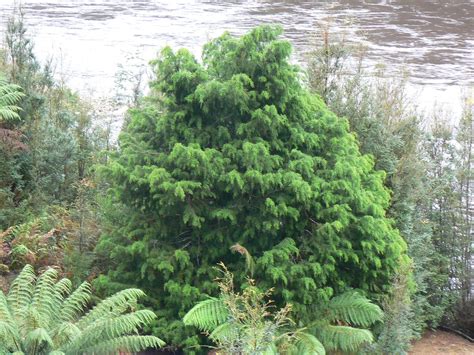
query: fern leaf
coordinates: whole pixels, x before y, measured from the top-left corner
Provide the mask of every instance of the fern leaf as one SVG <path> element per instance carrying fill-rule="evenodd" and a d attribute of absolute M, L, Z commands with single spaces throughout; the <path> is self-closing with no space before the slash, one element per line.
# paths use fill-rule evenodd
<path fill-rule="evenodd" d="M 51 305 L 54 312 L 52 312 L 51 317 L 55 322 L 60 320 L 61 313 L 56 311 L 56 310 L 60 309 L 66 295 L 68 295 L 71 289 L 72 285 L 71 281 L 65 278 L 63 278 L 55 284 L 53 289 L 52 296 L 52 303 Z"/>
<path fill-rule="evenodd" d="M 64 322 L 57 325 L 54 329 L 52 333 L 52 338 L 55 344 L 70 344 L 76 339 L 80 337 L 82 333 L 80 329 L 73 323 L 68 322 Z"/>
<path fill-rule="evenodd" d="M 216 298 L 209 298 L 209 299 L 202 301 L 197 304 L 184 316 L 183 321 L 185 325 L 192 325 L 198 328 L 203 331 L 207 331 L 211 332 L 219 326 L 227 321 L 229 316 L 229 313 L 225 304 L 223 300 Z"/>
<path fill-rule="evenodd" d="M 55 285 L 57 281 L 58 273 L 55 269 L 49 268 L 37 279 L 35 290 L 33 295 L 32 304 L 36 309 L 42 319 L 41 323 L 45 326 L 49 326 L 45 323 L 49 316 L 55 312 L 54 304 L 57 297 L 55 297 Z"/>
<path fill-rule="evenodd" d="M 29 332 L 25 340 L 25 344 L 27 349 L 28 349 L 28 353 L 33 354 L 37 354 L 36 349 L 47 348 L 53 346 L 53 341 L 45 328 L 37 328 L 30 332 Z"/>
<path fill-rule="evenodd" d="M 14 321 L 11 314 L 8 306 L 7 299 L 3 293 L 4 292 L 0 291 L 0 320 L 1 320 L 11 325 L 14 324 Z"/>
<path fill-rule="evenodd" d="M 341 350 L 344 352 L 356 352 L 362 345 L 373 343 L 373 334 L 368 330 L 355 328 L 347 326 L 340 326 L 328 325 L 319 330 L 319 338 L 327 350 Z"/>
<path fill-rule="evenodd" d="M 295 344 L 296 350 L 295 354 L 302 355 L 325 355 L 326 353 L 325 349 L 321 342 L 313 335 L 305 332 L 299 332 L 295 334 L 296 340 Z"/>
<path fill-rule="evenodd" d="M 146 295 L 144 292 L 138 289 L 127 289 L 119 292 L 113 295 L 102 301 L 83 317 L 79 320 L 78 324 L 79 328 L 83 329 L 99 319 L 105 316 L 119 315 L 136 303 L 137 299 Z"/>
<path fill-rule="evenodd" d="M 21 92 L 21 88 L 17 85 L 11 84 L 7 82 L 4 78 L 0 78 L 0 123 L 3 119 L 5 121 L 21 119 L 17 112 L 21 111 L 21 107 L 16 106 L 25 95 Z"/>
<path fill-rule="evenodd" d="M 140 328 L 152 322 L 157 317 L 151 310 L 140 310 L 135 312 L 121 315 L 110 319 L 105 318 L 99 321 L 97 321 L 83 331 L 80 337 L 72 346 L 76 345 L 82 348 L 84 348 L 100 342 L 107 341 L 128 334 L 137 334 Z"/>
<path fill-rule="evenodd" d="M 20 344 L 18 337 L 18 331 L 15 326 L 1 319 L 0 320 L 0 350 L 3 346 L 8 349 L 14 349 L 18 351 L 21 349 Z M 1 353 L 7 353 L 6 351 Z"/>
<path fill-rule="evenodd" d="M 151 347 L 157 347 L 165 344 L 157 337 L 141 337 L 136 335 L 142 327 L 150 324 L 156 316 L 149 309 L 132 312 L 138 297 L 145 295 L 141 290 L 133 289 L 124 290 L 102 301 L 87 314 L 78 320 L 77 319 L 86 307 L 90 297 L 90 284 L 84 283 L 70 295 L 71 283 L 68 279 L 57 280 L 57 271 L 49 269 L 36 279 L 32 266 L 27 264 L 13 283 L 7 297 L 0 291 L 0 354 L 23 353 L 32 354 L 56 354 L 115 353 L 120 350 L 138 351 Z"/>
<path fill-rule="evenodd" d="M 365 327 L 369 327 L 378 321 L 382 321 L 383 313 L 379 307 L 363 296 L 355 292 L 347 292 L 330 300 L 328 306 L 331 315 L 329 321 L 332 322 L 341 321 L 356 326 Z"/>
<path fill-rule="evenodd" d="M 115 354 L 120 351 L 136 352 L 148 348 L 158 348 L 162 347 L 165 343 L 160 339 L 156 337 L 152 336 L 141 336 L 138 335 L 134 336 L 125 336 L 108 341 L 92 347 L 87 348 L 81 351 L 74 351 L 72 352 L 66 351 L 66 353 L 81 355 L 84 353 L 91 354 Z"/>
<path fill-rule="evenodd" d="M 21 316 L 21 314 L 25 311 L 26 307 L 30 304 L 34 289 L 34 283 L 36 278 L 33 267 L 27 264 L 13 282 L 11 286 L 7 297 L 7 301 L 10 306 L 15 317 Z"/>
<path fill-rule="evenodd" d="M 234 339 L 236 334 L 236 329 L 232 323 L 228 322 L 221 324 L 214 329 L 209 335 L 210 339 L 217 343 L 221 343 L 224 342 L 229 339 Z"/>
<path fill-rule="evenodd" d="M 61 321 L 69 322 L 75 320 L 84 310 L 90 300 L 91 288 L 89 283 L 84 282 L 68 297 L 64 300 L 61 308 L 60 317 Z"/>

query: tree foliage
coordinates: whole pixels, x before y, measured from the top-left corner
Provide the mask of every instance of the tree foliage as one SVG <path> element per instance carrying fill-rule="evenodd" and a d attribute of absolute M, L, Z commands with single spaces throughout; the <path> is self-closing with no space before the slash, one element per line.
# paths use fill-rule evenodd
<path fill-rule="evenodd" d="M 471 254 L 472 248 L 472 238 L 467 236 L 472 225 L 470 181 L 472 177 L 471 161 L 472 147 L 472 111 L 468 100 L 458 129 L 442 121 L 456 122 L 457 118 L 449 117 L 438 108 L 427 117 L 419 113 L 407 90 L 408 76 L 400 69 L 400 79 L 385 74 L 395 69 L 380 66 L 374 71 L 366 69 L 365 48 L 348 42 L 342 37 L 337 38 L 327 25 L 322 31 L 321 44 L 311 54 L 308 64 L 308 80 L 311 88 L 321 96 L 331 110 L 349 120 L 351 130 L 358 135 L 361 152 L 373 155 L 376 167 L 387 172 L 386 184 L 394 193 L 388 213 L 393 217 L 400 232 L 407 242 L 409 255 L 413 261 L 413 265 L 402 264 L 403 272 L 395 276 L 390 299 L 383 300 L 387 318 L 379 340 L 379 352 L 402 353 L 410 346 L 410 338 L 421 334 L 425 327 L 436 327 L 461 293 L 465 299 L 469 296 Z"/>
<path fill-rule="evenodd" d="M 201 64 L 188 50 L 173 51 L 167 47 L 153 63 L 156 74 L 146 105 L 131 112 L 131 120 L 120 136 L 118 153 L 102 171 L 110 185 L 111 206 L 122 213 L 113 231 L 103 236 L 97 250 L 110 264 L 108 276 L 99 279 L 98 286 L 111 289 L 134 283 L 154 296 L 153 305 L 164 321 L 156 323 L 155 331 L 163 335 L 168 342 L 179 345 L 198 343 L 186 329 L 179 317 L 206 294 L 215 294 L 213 265 L 220 260 L 236 271 L 236 280 L 243 282 L 245 277 L 243 261 L 228 249 L 237 243 L 253 251 L 255 268 L 263 287 L 276 286 L 275 299 L 278 303 L 293 303 L 296 320 L 304 322 L 313 318 L 310 306 L 352 287 L 374 295 L 384 292 L 406 246 L 385 214 L 389 201 L 389 192 L 383 185 L 384 174 L 374 170 L 372 158 L 360 154 L 355 136 L 349 133 L 347 121 L 331 113 L 319 98 L 311 94 L 302 86 L 298 68 L 289 63 L 291 44 L 280 39 L 281 29 L 263 25 L 236 39 L 227 33 L 204 46 Z"/>
<path fill-rule="evenodd" d="M 84 315 L 90 301 L 91 295 L 90 285 L 86 282 L 73 291 L 69 279 L 58 280 L 58 272 L 51 268 L 37 277 L 31 265 L 26 265 L 11 286 L 8 295 L 0 292 L 0 350 L 2 354 L 26 354 L 30 355 L 51 354 L 77 354 L 92 353 L 111 354 L 120 351 L 138 351 L 152 347 L 161 347 L 164 343 L 159 338 L 152 336 L 143 336 L 138 334 L 139 329 L 148 324 L 155 318 L 155 314 L 148 310 L 136 310 L 138 298 L 143 297 L 144 293 L 137 289 L 124 290 L 100 302 Z"/>
<path fill-rule="evenodd" d="M 90 170 L 101 146 L 101 131 L 92 120 L 92 108 L 88 103 L 73 92 L 62 82 L 53 77 L 54 67 L 52 60 L 42 66 L 35 56 L 33 43 L 25 26 L 21 12 L 8 20 L 3 46 L 4 50 L 0 52 L 0 146 L 0 162 L 2 166 L 0 173 L 0 229 L 27 222 L 31 215 L 38 215 L 48 206 L 55 205 L 64 207 L 73 203 L 76 197 L 77 183 L 90 175 Z M 5 80 L 1 74 L 5 73 Z"/>

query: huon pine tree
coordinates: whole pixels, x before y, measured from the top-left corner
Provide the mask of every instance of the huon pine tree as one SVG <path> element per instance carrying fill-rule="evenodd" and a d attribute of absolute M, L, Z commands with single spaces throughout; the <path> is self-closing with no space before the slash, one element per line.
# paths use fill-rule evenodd
<path fill-rule="evenodd" d="M 384 173 L 375 171 L 372 157 L 360 154 L 355 136 L 348 131 L 348 123 L 328 110 L 322 101 L 302 86 L 298 67 L 289 63 L 291 45 L 280 38 L 281 28 L 262 25 L 238 39 L 227 33 L 207 44 L 200 63 L 188 50 L 173 51 L 167 47 L 153 63 L 157 79 L 151 83 L 151 93 L 141 108 L 132 110 L 130 120 L 120 136 L 118 153 L 102 170 L 110 185 L 109 210 L 113 211 L 111 232 L 103 235 L 97 249 L 109 264 L 109 274 L 100 278 L 96 286 L 111 290 L 133 284 L 154 297 L 149 301 L 160 319 L 153 328 L 169 344 L 184 346 L 198 344 L 197 330 L 183 325 L 181 317 L 207 294 L 217 294 L 214 266 L 222 260 L 235 274 L 236 282 L 245 282 L 245 260 L 229 249 L 237 243 L 254 255 L 254 277 L 262 288 L 275 287 L 274 299 L 278 302 L 292 304 L 295 318 L 304 324 L 311 319 L 318 303 L 351 288 L 356 288 L 373 297 L 386 291 L 396 267 L 405 257 L 405 243 L 385 214 L 391 194 L 384 186 Z"/>

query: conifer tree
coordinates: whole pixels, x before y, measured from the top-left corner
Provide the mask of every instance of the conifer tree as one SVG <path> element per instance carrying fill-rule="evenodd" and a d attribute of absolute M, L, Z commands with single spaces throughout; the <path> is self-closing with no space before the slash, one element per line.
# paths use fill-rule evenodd
<path fill-rule="evenodd" d="M 315 305 L 352 287 L 373 297 L 385 291 L 405 249 L 405 244 L 386 215 L 390 194 L 383 184 L 384 174 L 374 170 L 373 158 L 360 154 L 355 136 L 348 131 L 348 123 L 328 110 L 322 101 L 301 85 L 299 68 L 289 63 L 291 44 L 279 38 L 281 29 L 262 25 L 238 39 L 227 33 L 207 44 L 200 63 L 188 50 L 173 51 L 167 47 L 153 63 L 157 79 L 151 83 L 151 93 L 142 107 L 132 110 L 130 121 L 120 136 L 118 153 L 102 171 L 110 185 L 109 207 L 114 208 L 111 232 L 102 237 L 97 250 L 110 265 L 108 275 L 99 279 L 97 286 L 110 290 L 132 285 L 140 287 L 154 297 L 150 301 L 161 320 L 153 330 L 168 342 L 180 346 L 198 344 L 190 328 L 184 328 L 181 317 L 206 294 L 215 295 L 218 291 L 212 281 L 215 276 L 212 266 L 221 261 L 235 271 L 236 282 L 245 282 L 244 261 L 229 249 L 237 243 L 252 252 L 254 273 L 262 288 L 276 287 L 274 297 L 278 304 L 292 303 L 296 320 L 305 324 L 312 319 Z"/>

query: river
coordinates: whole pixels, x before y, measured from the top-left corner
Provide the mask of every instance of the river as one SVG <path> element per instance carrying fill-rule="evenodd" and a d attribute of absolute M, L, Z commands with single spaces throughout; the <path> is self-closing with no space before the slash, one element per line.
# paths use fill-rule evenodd
<path fill-rule="evenodd" d="M 148 0 L 125 1 L 119 0 L 23 0 L 22 4 L 29 33 L 33 36 L 37 54 L 42 61 L 54 55 L 57 64 L 56 73 L 67 81 L 74 89 L 105 94 L 112 92 L 119 64 L 131 68 L 154 58 L 162 46 L 187 47 L 198 55 L 203 43 L 227 30 L 238 35 L 261 23 L 277 23 L 283 26 L 286 36 L 295 46 L 295 61 L 303 62 L 313 43 L 320 24 L 330 20 L 334 33 L 348 33 L 348 38 L 364 42 L 368 48 L 368 60 L 372 65 L 383 63 L 391 73 L 396 73 L 395 68 L 405 67 L 410 72 L 410 86 L 415 101 L 427 110 L 437 103 L 454 111 L 458 110 L 462 91 L 474 85 L 474 0 L 343 0 L 337 1 L 283 0 L 279 1 L 259 0 L 249 1 L 213 0 Z M 0 26 L 4 26 L 13 9 L 13 0 L 0 0 Z"/>

